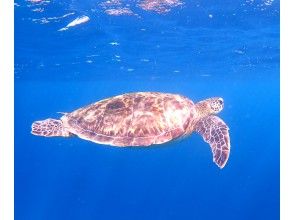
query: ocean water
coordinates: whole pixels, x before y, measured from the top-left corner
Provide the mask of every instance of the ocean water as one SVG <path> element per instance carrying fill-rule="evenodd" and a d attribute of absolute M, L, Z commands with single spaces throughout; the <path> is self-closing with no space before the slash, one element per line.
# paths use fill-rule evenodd
<path fill-rule="evenodd" d="M 280 95 L 280 54 L 279 39 L 280 17 L 279 0 L 270 0 L 218 1 L 214 0 L 126 1 L 121 0 L 93 1 L 15 0 L 15 220 L 47 220 L 84 219 L 88 220 L 177 219 L 207 220 L 211 219 L 242 220 L 279 219 L 280 193 L 279 109 Z M 219 96 L 224 98 L 226 108 L 218 115 L 230 126 L 231 152 L 227 165 L 221 170 L 213 163 L 211 151 L 200 135 L 194 133 L 188 137 L 158 146 L 146 148 L 118 148 L 97 144 L 77 138 L 46 138 L 30 135 L 32 121 L 62 116 L 58 112 L 69 112 L 96 101 L 116 95 L 136 91 L 155 91 L 181 94 L 196 102 L 209 97 Z"/>

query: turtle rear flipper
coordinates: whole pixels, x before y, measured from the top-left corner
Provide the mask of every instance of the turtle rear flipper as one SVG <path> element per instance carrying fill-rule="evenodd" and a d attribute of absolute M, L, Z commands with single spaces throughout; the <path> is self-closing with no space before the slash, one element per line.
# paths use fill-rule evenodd
<path fill-rule="evenodd" d="M 213 154 L 213 160 L 221 169 L 225 166 L 230 154 L 230 139 L 228 130 L 230 129 L 228 127 L 223 120 L 216 116 L 212 115 L 213 116 L 208 116 L 202 119 L 198 122 L 197 122 L 195 130 L 202 136 L 205 142 L 209 143 Z"/>
<path fill-rule="evenodd" d="M 65 129 L 64 130 L 63 124 L 61 120 L 51 119 L 47 119 L 45 120 L 40 121 L 36 121 L 32 124 L 32 128 L 31 133 L 38 136 L 52 137 L 57 136 L 68 137 L 72 135 Z"/>

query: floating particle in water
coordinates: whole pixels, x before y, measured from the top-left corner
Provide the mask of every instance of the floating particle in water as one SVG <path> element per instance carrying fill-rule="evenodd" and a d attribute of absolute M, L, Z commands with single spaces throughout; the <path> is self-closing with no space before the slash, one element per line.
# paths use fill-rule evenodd
<path fill-rule="evenodd" d="M 211 14 L 208 15 L 209 18 L 213 18 L 213 15 Z"/>
<path fill-rule="evenodd" d="M 271 4 L 275 1 L 273 0 L 265 0 L 264 3 L 264 5 L 268 6 L 273 5 Z"/>
<path fill-rule="evenodd" d="M 133 72 L 135 70 L 132 68 L 128 68 L 127 71 L 129 72 Z"/>
<path fill-rule="evenodd" d="M 246 53 L 245 52 L 244 50 L 243 50 L 237 49 L 233 51 L 236 53 L 241 55 Z"/>
<path fill-rule="evenodd" d="M 101 55 L 98 54 L 94 54 L 90 55 L 85 56 L 89 58 L 92 57 L 97 57 Z"/>
<path fill-rule="evenodd" d="M 113 46 L 116 46 L 121 45 L 117 42 L 110 42 L 109 44 Z"/>
<path fill-rule="evenodd" d="M 121 62 L 120 56 L 114 56 L 116 57 L 111 59 L 112 61 Z"/>
<path fill-rule="evenodd" d="M 149 62 L 151 60 L 144 58 L 140 59 L 141 62 Z"/>
<path fill-rule="evenodd" d="M 176 73 L 180 73 L 180 71 L 179 70 L 175 70 L 172 72 Z"/>
<path fill-rule="evenodd" d="M 31 10 L 34 12 L 43 12 L 44 10 L 44 8 L 36 8 Z"/>
<path fill-rule="evenodd" d="M 45 66 L 44 63 L 40 63 L 37 67 L 38 68 L 43 68 Z"/>
<path fill-rule="evenodd" d="M 144 28 L 139 29 L 142 31 L 146 31 L 146 29 Z"/>
<path fill-rule="evenodd" d="M 116 58 L 120 58 L 120 55 L 115 55 Z"/>
<path fill-rule="evenodd" d="M 90 64 L 94 62 L 91 60 L 85 60 L 87 61 L 85 62 Z"/>

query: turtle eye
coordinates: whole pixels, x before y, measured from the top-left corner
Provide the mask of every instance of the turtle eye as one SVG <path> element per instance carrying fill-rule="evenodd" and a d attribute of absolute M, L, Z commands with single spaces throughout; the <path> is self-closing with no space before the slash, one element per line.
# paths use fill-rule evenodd
<path fill-rule="evenodd" d="M 220 105 L 223 105 L 223 101 L 224 100 L 220 99 L 218 100 Z"/>

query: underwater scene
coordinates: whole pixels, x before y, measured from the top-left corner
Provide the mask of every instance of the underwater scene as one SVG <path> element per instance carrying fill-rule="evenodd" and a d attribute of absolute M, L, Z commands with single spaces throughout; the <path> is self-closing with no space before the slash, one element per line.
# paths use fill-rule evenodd
<path fill-rule="evenodd" d="M 178 220 L 182 219 L 195 220 L 221 219 L 226 220 L 274 220 L 280 218 L 280 2 L 275 0 L 90 0 L 14 0 L 14 32 L 15 150 L 15 219 L 20 220 L 113 220 Z"/>

